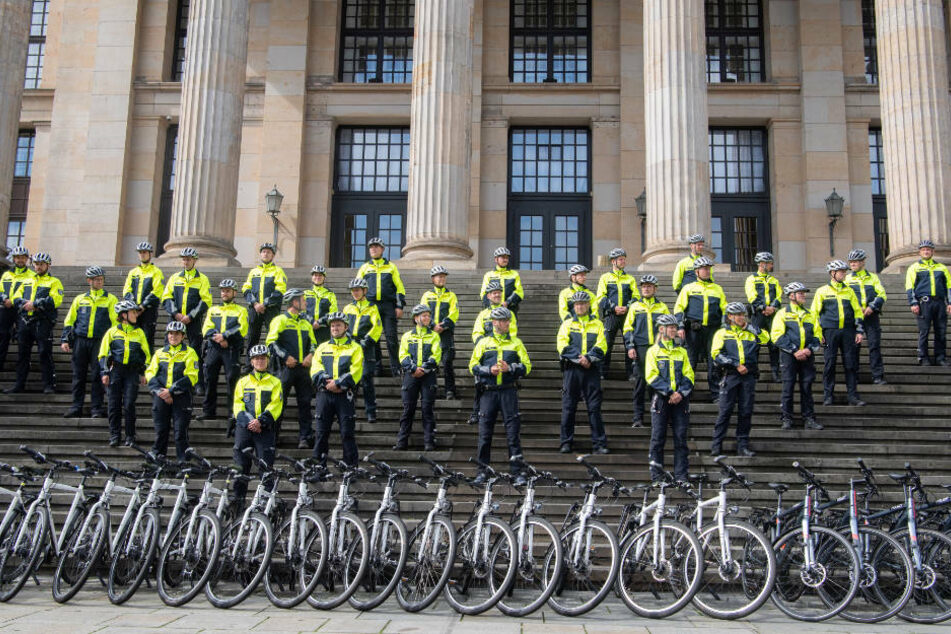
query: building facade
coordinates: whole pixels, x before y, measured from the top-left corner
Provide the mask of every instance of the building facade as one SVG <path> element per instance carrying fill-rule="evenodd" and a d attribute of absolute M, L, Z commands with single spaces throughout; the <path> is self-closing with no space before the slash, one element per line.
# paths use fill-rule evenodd
<path fill-rule="evenodd" d="M 365 259 L 365 239 L 379 234 L 405 266 L 486 267 L 496 247 L 508 245 L 519 268 L 557 269 L 579 262 L 597 265 L 612 247 L 624 245 L 634 264 L 660 268 L 682 254 L 687 235 L 702 231 L 719 262 L 749 270 L 755 251 L 773 250 L 783 271 L 812 271 L 858 247 L 872 254 L 877 268 L 897 269 L 911 261 L 918 239 L 930 238 L 951 255 L 951 105 L 949 101 L 948 6 L 941 0 L 0 0 L 0 65 L 0 225 L 7 242 L 52 252 L 58 264 L 130 264 L 138 241 L 150 240 L 171 257 L 184 245 L 197 246 L 208 264 L 250 264 L 274 230 L 264 197 L 275 185 L 284 196 L 278 221 L 278 262 L 292 266 L 352 266 Z M 834 192 L 843 199 L 842 214 L 831 219 L 826 200 Z"/>

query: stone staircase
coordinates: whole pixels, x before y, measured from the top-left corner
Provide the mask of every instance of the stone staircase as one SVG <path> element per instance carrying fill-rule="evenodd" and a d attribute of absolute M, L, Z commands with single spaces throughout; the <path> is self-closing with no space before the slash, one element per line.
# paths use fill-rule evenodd
<path fill-rule="evenodd" d="M 871 385 L 865 350 L 861 360 L 860 393 L 867 407 L 822 406 L 821 380 L 816 381 L 817 417 L 826 426 L 824 431 L 780 430 L 779 423 L 780 386 L 764 376 L 758 387 L 751 442 L 759 455 L 750 459 L 731 457 L 730 461 L 759 483 L 748 497 L 750 505 L 773 500 L 766 481 L 799 482 L 789 465 L 797 459 L 839 490 L 847 486 L 858 455 L 879 473 L 887 499 L 901 493 L 886 477 L 909 461 L 933 484 L 951 481 L 951 418 L 951 368 L 918 366 L 916 362 L 916 327 L 904 299 L 903 278 L 886 275 L 883 280 L 890 298 L 882 317 L 887 386 Z M 521 401 L 523 447 L 527 460 L 566 479 L 584 480 L 586 472 L 569 457 L 558 453 L 561 379 L 555 342 L 558 324 L 556 297 L 568 277 L 562 272 L 523 272 L 526 296 L 519 313 L 519 331 L 533 362 L 533 372 L 523 382 Z M 0 395 L 4 432 L 0 440 L 0 461 L 22 464 L 26 457 L 16 449 L 23 442 L 58 457 L 77 460 L 83 449 L 93 449 L 106 460 L 135 466 L 138 455 L 125 448 L 108 448 L 105 419 L 61 419 L 69 403 L 70 368 L 68 355 L 55 348 L 58 394 L 45 396 L 38 393 L 36 367 L 26 394 Z M 469 333 L 479 306 L 480 272 L 451 273 L 449 287 L 459 295 L 461 316 L 456 335 L 458 399 L 436 401 L 438 450 L 430 457 L 464 471 L 474 471 L 468 460 L 475 452 L 478 427 L 466 425 L 474 388 L 465 368 L 472 349 Z M 624 378 L 621 340 L 617 340 L 611 377 L 605 384 L 604 415 L 611 453 L 594 459 L 606 472 L 629 484 L 647 480 L 649 428 L 631 429 L 631 384 Z M 391 451 L 400 412 L 399 379 L 377 378 L 378 422 L 368 426 L 358 407 L 357 436 L 361 455 L 373 450 L 379 458 L 424 474 L 427 470 L 417 460 L 422 444 L 418 422 L 408 452 Z M 708 454 L 716 409 L 707 396 L 705 367 L 697 372 L 697 390 L 691 404 L 690 453 L 691 471 L 718 471 Z M 191 443 L 214 462 L 231 461 L 231 443 L 225 437 L 223 420 L 191 423 Z M 68 294 L 60 313 L 60 324 L 72 298 L 86 286 L 82 268 L 54 268 Z M 545 491 L 546 513 L 555 520 L 579 494 L 578 489 Z M 404 512 L 417 516 L 429 508 L 432 494 L 410 486 L 402 494 Z M 139 442 L 146 447 L 152 440 L 150 398 L 143 390 L 138 403 Z M 430 285 L 426 272 L 408 272 L 403 275 L 410 307 Z M 721 273 L 716 276 L 730 300 L 743 300 L 744 273 Z M 345 285 L 355 271 L 339 269 L 329 272 L 328 286 L 337 291 L 341 305 L 350 300 Z M 579 410 L 575 449 L 580 452 L 591 450 L 583 404 Z M 214 288 L 224 276 L 243 281 L 247 270 L 206 270 Z M 506 452 L 500 421 L 493 448 L 494 466 L 503 467 Z M 294 456 L 309 455 L 309 450 L 297 450 L 294 434 L 284 433 L 279 451 Z M 107 269 L 107 289 L 118 294 L 127 269 Z M 672 308 L 675 299 L 668 274 L 661 275 L 660 298 Z M 309 283 L 308 269 L 288 270 L 289 283 L 306 289 Z M 2 388 L 12 384 L 15 343 L 0 378 Z M 377 495 L 376 485 L 366 485 L 363 510 L 373 509 Z M 293 396 L 288 403 L 285 430 L 295 428 L 296 402 Z M 605 501 L 604 515 L 610 520 L 618 514 L 621 506 Z M 820 274 L 802 279 L 812 290 L 826 280 Z M 460 499 L 475 500 L 478 494 L 464 486 L 456 492 Z M 339 435 L 331 438 L 331 454 L 339 455 Z M 844 381 L 840 371 L 837 395 L 844 397 Z M 412 323 L 407 315 L 400 323 L 402 333 Z M 732 428 L 724 449 L 733 451 Z M 329 507 L 333 498 L 328 493 L 319 503 Z M 590 277 L 593 288 L 602 270 L 597 270 Z M 458 507 L 460 515 L 472 508 L 465 503 Z M 222 394 L 219 412 L 227 410 Z M 780 272 L 780 282 L 792 281 Z M 515 494 L 502 499 L 517 501 Z"/>

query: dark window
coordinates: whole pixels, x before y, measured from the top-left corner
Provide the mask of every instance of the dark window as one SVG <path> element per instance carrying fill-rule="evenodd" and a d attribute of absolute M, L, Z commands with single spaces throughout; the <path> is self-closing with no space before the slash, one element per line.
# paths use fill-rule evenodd
<path fill-rule="evenodd" d="M 591 35 L 590 0 L 511 0 L 510 33 L 511 41 L 510 78 L 513 83 L 584 83 L 590 81 Z"/>
<path fill-rule="evenodd" d="M 353 127 L 347 126 L 338 128 L 336 152 L 331 233 L 331 265 L 358 268 L 368 257 L 366 242 L 370 237 L 380 237 L 385 243 L 384 258 L 398 261 L 405 238 L 405 223 L 409 162 L 409 127 Z"/>
<path fill-rule="evenodd" d="M 760 0 L 706 0 L 707 79 L 708 83 L 735 82 L 764 82 L 763 33 L 762 7 Z"/>
<path fill-rule="evenodd" d="M 590 166 L 591 160 L 590 131 L 582 128 L 513 128 L 510 133 L 509 162 L 508 244 L 513 253 L 513 265 L 523 269 L 566 269 L 577 263 L 591 264 L 591 185 Z"/>
<path fill-rule="evenodd" d="M 869 129 L 870 172 L 872 191 L 873 196 L 886 194 L 885 171 L 882 133 L 881 129 Z"/>
<path fill-rule="evenodd" d="M 39 88 L 42 78 L 42 74 L 49 15 L 49 0 L 33 0 L 25 79 L 25 89 L 34 89 Z"/>
<path fill-rule="evenodd" d="M 173 199 L 176 181 L 178 137 L 178 125 L 170 125 L 167 130 L 163 166 L 163 173 L 162 188 L 160 194 L 160 204 L 156 240 L 156 255 L 161 255 L 164 251 L 164 246 L 169 239 L 170 233 Z"/>
<path fill-rule="evenodd" d="M 862 21 L 864 48 L 865 70 L 865 77 L 868 84 L 878 84 L 877 40 L 876 31 L 875 0 L 862 0 Z"/>
<path fill-rule="evenodd" d="M 717 261 L 730 263 L 736 271 L 755 270 L 753 259 L 757 251 L 771 250 L 770 223 L 770 205 L 767 172 L 767 159 L 766 130 L 755 128 L 711 128 L 709 132 L 709 160 L 712 224 L 711 249 L 715 252 Z"/>
<path fill-rule="evenodd" d="M 12 186 L 7 232 L 7 249 L 22 244 L 25 233 L 35 140 L 35 132 L 31 130 L 22 130 L 18 133 L 16 154 L 14 161 L 14 174 Z"/>
<path fill-rule="evenodd" d="M 415 0 L 345 0 L 344 4 L 340 72 L 340 81 L 350 83 L 412 83 Z"/>
<path fill-rule="evenodd" d="M 14 177 L 31 177 L 33 158 L 35 143 L 35 133 L 32 131 L 21 131 L 18 136 L 14 167 Z"/>
<path fill-rule="evenodd" d="M 174 45 L 172 57 L 170 77 L 172 81 L 181 81 L 183 74 L 186 61 L 187 32 L 190 4 L 190 0 L 178 0 L 176 15 L 174 26 Z"/>
<path fill-rule="evenodd" d="M 885 173 L 882 133 L 881 129 L 869 129 L 869 157 L 872 192 L 873 215 L 877 268 L 879 272 L 885 266 L 890 247 L 889 242 Z"/>

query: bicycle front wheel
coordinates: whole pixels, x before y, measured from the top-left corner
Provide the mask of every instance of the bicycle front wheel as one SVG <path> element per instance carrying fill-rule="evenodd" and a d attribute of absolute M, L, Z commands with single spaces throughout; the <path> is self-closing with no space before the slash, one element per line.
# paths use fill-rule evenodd
<path fill-rule="evenodd" d="M 139 521 L 133 525 L 118 539 L 110 566 L 107 588 L 109 599 L 114 604 L 119 605 L 130 599 L 138 589 L 152 566 L 157 549 L 160 519 L 158 508 L 150 508 L 144 511 Z"/>
<path fill-rule="evenodd" d="M 221 540 L 221 527 L 217 516 L 206 510 L 201 510 L 193 523 L 191 520 L 181 521 L 170 531 L 159 558 L 157 573 L 157 587 L 160 598 L 169 606 L 178 607 L 186 604 L 202 591 L 218 560 Z"/>
<path fill-rule="evenodd" d="M 770 543 L 763 533 L 745 522 L 727 518 L 722 535 L 716 522 L 709 524 L 701 529 L 698 539 L 702 548 L 703 562 L 703 572 L 699 588 L 693 599 L 694 605 L 708 616 L 721 619 L 735 619 L 744 617 L 756 611 L 768 598 L 772 591 L 776 573 L 776 558 Z"/>
<path fill-rule="evenodd" d="M 914 593 L 899 614 L 900 618 L 914 623 L 929 624 L 939 623 L 951 618 L 951 538 L 938 531 L 918 528 L 917 533 L 917 544 L 921 554 L 921 567 L 915 566 Z M 912 546 L 908 531 L 902 530 L 891 534 L 901 542 L 907 551 L 911 552 Z"/>
<path fill-rule="evenodd" d="M 811 526 L 808 540 L 804 539 L 802 529 L 795 529 L 781 536 L 774 544 L 777 566 L 776 582 L 771 598 L 774 604 L 787 615 L 798 620 L 813 622 L 823 621 L 842 612 L 855 596 L 861 576 L 858 557 L 848 540 L 834 530 L 818 526 Z M 812 562 L 807 562 L 807 551 L 811 548 L 814 555 Z"/>
<path fill-rule="evenodd" d="M 519 554 L 514 581 L 508 590 L 503 595 L 496 607 L 504 614 L 511 616 L 525 616 L 534 612 L 546 603 L 554 589 L 553 581 L 560 577 L 563 566 L 563 546 L 557 530 L 547 519 L 539 516 L 532 516 L 527 519 L 519 544 L 518 529 L 517 525 L 512 527 L 517 539 L 517 550 Z M 546 567 L 546 562 L 553 564 Z"/>
<path fill-rule="evenodd" d="M 566 616 L 576 616 L 584 614 L 596 607 L 606 596 L 614 584 L 618 574 L 619 561 L 619 547 L 615 534 L 602 521 L 588 520 L 583 531 L 578 523 L 572 524 L 561 536 L 564 558 L 561 574 L 555 577 L 552 573 L 557 564 L 553 550 L 546 560 L 544 566 L 544 577 L 553 579 L 553 589 L 548 602 L 555 611 Z"/>
<path fill-rule="evenodd" d="M 397 601 L 404 610 L 411 613 L 420 611 L 430 606 L 442 591 L 449 578 L 456 552 L 456 532 L 447 517 L 435 516 L 429 526 L 428 532 L 426 522 L 421 522 L 414 531 L 409 541 L 407 561 L 402 575 L 396 589 Z"/>
<path fill-rule="evenodd" d="M 48 544 L 49 518 L 44 511 L 38 511 L 9 524 L 5 535 L 0 536 L 0 592 L 0 602 L 7 602 L 17 595 L 32 573 L 39 565 Z"/>
<path fill-rule="evenodd" d="M 274 548 L 273 530 L 271 522 L 263 513 L 253 512 L 246 519 L 242 518 L 232 523 L 223 534 L 221 553 L 204 589 L 207 598 L 212 605 L 219 608 L 229 608 L 239 604 L 249 596 L 263 579 Z"/>
<path fill-rule="evenodd" d="M 368 558 L 368 539 L 366 527 L 361 519 L 352 512 L 338 513 L 336 529 L 331 528 L 331 534 L 328 540 L 327 564 L 314 590 L 307 598 L 308 603 L 314 608 L 326 610 L 332 609 L 344 604 L 355 591 L 366 569 Z"/>
<path fill-rule="evenodd" d="M 52 584 L 52 594 L 55 601 L 64 603 L 71 599 L 84 585 L 94 567 L 100 562 L 110 524 L 108 512 L 100 508 L 84 521 L 80 528 L 72 534 L 59 556 Z"/>
<path fill-rule="evenodd" d="M 508 524 L 493 516 L 486 516 L 480 524 L 475 519 L 462 528 L 457 536 L 457 552 L 449 579 L 444 588 L 444 597 L 458 613 L 469 615 L 480 614 L 495 606 L 514 581 L 517 559 L 515 555 L 515 536 Z"/>
<path fill-rule="evenodd" d="M 388 513 L 381 515 L 374 538 L 373 527 L 367 528 L 370 538 L 367 568 L 355 590 L 348 600 L 351 606 L 358 610 L 367 611 L 379 606 L 391 595 L 399 581 L 408 556 L 408 534 L 404 523 L 398 515 Z M 348 575 L 355 569 L 349 565 L 346 569 Z"/>
<path fill-rule="evenodd" d="M 314 511 L 300 510 L 298 516 L 296 533 L 292 544 L 291 537 L 291 520 L 286 521 L 278 532 L 274 551 L 270 564 L 265 572 L 264 583 L 266 594 L 274 605 L 281 608 L 292 608 L 304 601 L 313 591 L 326 564 L 327 541 L 326 528 L 322 519 Z"/>
<path fill-rule="evenodd" d="M 903 548 L 900 542 L 886 532 L 868 526 L 859 526 L 858 535 L 860 545 L 862 574 L 857 593 L 848 606 L 839 616 L 852 621 L 862 623 L 875 623 L 883 621 L 899 613 L 909 600 L 914 590 L 914 569 L 912 561 Z M 849 540 L 850 532 L 843 531 L 843 535 Z M 834 597 L 827 597 L 827 600 L 835 601 Z"/>

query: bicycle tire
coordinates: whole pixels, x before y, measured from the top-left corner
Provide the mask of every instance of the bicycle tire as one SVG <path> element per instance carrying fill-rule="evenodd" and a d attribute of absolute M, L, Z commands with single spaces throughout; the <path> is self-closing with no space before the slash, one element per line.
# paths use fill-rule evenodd
<path fill-rule="evenodd" d="M 217 515 L 206 509 L 201 509 L 196 518 L 195 537 L 187 544 L 183 543 L 191 518 L 179 521 L 175 527 L 169 531 L 167 540 L 163 545 L 156 574 L 158 594 L 165 604 L 174 607 L 179 607 L 188 603 L 202 591 L 216 564 L 219 557 L 222 531 Z M 174 594 L 184 583 L 186 585 L 179 594 Z M 197 548 L 195 542 L 202 541 L 202 548 Z"/>
<path fill-rule="evenodd" d="M 400 580 L 408 555 L 408 532 L 400 516 L 393 513 L 383 513 L 380 518 L 381 523 L 387 524 L 395 533 L 396 543 L 390 542 L 391 535 L 389 530 L 381 529 L 381 545 L 370 544 L 372 537 L 368 539 L 368 560 L 366 569 L 354 592 L 348 599 L 349 604 L 354 608 L 361 611 L 369 611 L 379 606 L 392 594 Z M 368 596 L 364 597 L 360 590 L 365 587 Z M 392 547 L 396 548 L 398 552 L 392 553 Z M 348 566 L 345 570 L 349 571 L 353 569 Z M 368 528 L 368 536 L 373 531 Z M 385 537 L 388 543 L 382 543 Z"/>
<path fill-rule="evenodd" d="M 449 519 L 444 516 L 435 516 L 432 520 L 433 529 L 427 542 L 423 543 L 422 539 L 425 533 L 425 521 L 418 524 L 410 538 L 407 550 L 408 556 L 404 571 L 396 590 L 397 601 L 404 610 L 411 613 L 422 611 L 431 605 L 441 593 L 449 578 L 456 552 L 456 533 Z"/>
<path fill-rule="evenodd" d="M 107 585 L 107 594 L 113 604 L 120 605 L 129 600 L 138 590 L 153 565 L 158 547 L 160 524 L 160 516 L 157 508 L 149 508 L 144 511 L 139 522 L 127 528 L 117 540 L 114 554 L 111 560 Z"/>
<path fill-rule="evenodd" d="M 665 567 L 658 571 L 652 562 L 653 542 L 655 535 L 653 522 L 644 525 L 627 538 L 620 548 L 620 562 L 618 576 L 618 584 L 621 598 L 630 610 L 639 616 L 647 618 L 664 618 L 677 613 L 694 598 L 702 580 L 703 570 L 702 548 L 695 534 L 679 521 L 661 520 L 659 529 L 664 533 L 661 543 L 666 544 L 667 549 L 663 554 Z M 661 597 L 661 591 L 674 597 L 672 601 Z M 656 599 L 655 604 L 648 604 L 648 595 Z"/>
<path fill-rule="evenodd" d="M 748 537 L 741 545 L 734 541 L 737 537 L 730 536 L 731 550 L 737 550 L 736 546 L 740 546 L 740 562 L 721 562 L 719 531 L 717 523 L 711 523 L 702 527 L 698 539 L 702 549 L 703 567 L 700 586 L 692 601 L 699 610 L 710 617 L 729 620 L 741 618 L 753 613 L 769 599 L 776 578 L 776 558 L 769 539 L 760 531 L 748 523 L 734 519 L 725 519 L 725 530 L 744 534 Z M 725 607 L 729 594 L 736 594 L 740 597 L 739 604 L 730 608 Z M 755 580 L 759 588 L 751 585 Z M 707 594 L 711 595 L 712 601 L 706 598 Z M 715 602 L 723 602 L 718 607 Z"/>
<path fill-rule="evenodd" d="M 53 599 L 59 603 L 66 603 L 80 591 L 94 568 L 101 563 L 102 553 L 107 542 L 110 523 L 110 517 L 107 509 L 99 508 L 92 515 L 87 523 L 85 518 L 80 524 L 80 528 L 71 535 L 59 555 L 51 586 Z"/>
<path fill-rule="evenodd" d="M 921 575 L 916 569 L 915 586 L 912 596 L 898 615 L 903 620 L 919 624 L 935 624 L 943 622 L 951 618 L 951 538 L 938 530 L 918 528 L 917 533 L 917 541 L 922 554 L 922 564 L 925 571 L 937 568 L 941 573 L 930 575 Z M 910 551 L 908 540 L 908 529 L 904 529 L 890 533 Z"/>
<path fill-rule="evenodd" d="M 347 528 L 341 532 L 338 528 L 338 535 L 344 535 L 340 550 L 335 553 L 335 546 L 330 541 L 330 532 L 328 536 L 327 563 L 314 591 L 307 597 L 307 601 L 312 607 L 323 610 L 333 609 L 345 603 L 356 589 L 366 568 L 368 557 L 368 539 L 366 527 L 362 520 L 352 512 L 343 512 L 338 514 L 337 521 L 346 524 Z M 347 571 L 351 566 L 355 566 L 348 576 Z"/>
<path fill-rule="evenodd" d="M 533 545 L 531 552 L 525 552 L 524 542 L 520 552 L 520 558 L 516 568 L 515 578 L 508 591 L 503 594 L 496 606 L 504 615 L 520 617 L 527 616 L 545 605 L 554 590 L 554 579 L 559 578 L 564 564 L 562 543 L 556 527 L 546 518 L 539 516 L 529 516 L 526 521 L 526 530 L 531 530 L 531 541 Z M 555 562 L 554 568 L 547 572 L 551 576 L 546 576 L 544 562 L 550 560 Z M 537 544 L 536 529 L 546 535 L 540 548 Z M 536 557 L 540 553 L 542 565 L 536 563 Z M 517 539 L 517 526 L 513 524 L 512 529 Z"/>
<path fill-rule="evenodd" d="M 11 530 L 8 538 L 12 541 L 0 556 L 0 602 L 6 602 L 15 597 L 38 566 L 48 544 L 49 517 L 43 508 L 28 517 L 24 517 L 17 530 Z M 21 531 L 28 531 L 21 541 L 21 547 L 15 550 L 12 542 Z M 35 524 L 29 524 L 33 520 Z"/>
<path fill-rule="evenodd" d="M 859 569 L 859 560 L 849 541 L 832 529 L 820 526 L 810 526 L 810 534 L 816 537 L 815 555 L 816 560 L 811 570 L 804 567 L 802 530 L 797 528 L 782 535 L 774 542 L 773 546 L 777 561 L 777 575 L 771 600 L 782 612 L 794 619 L 809 622 L 818 622 L 826 620 L 844 611 L 856 594 L 861 576 Z M 835 590 L 818 591 L 826 583 Z M 835 576 L 830 576 L 829 571 L 834 565 Z M 836 603 L 830 605 L 830 597 L 837 598 Z"/>
<path fill-rule="evenodd" d="M 276 536 L 274 552 L 264 578 L 265 591 L 270 601 L 277 607 L 287 609 L 295 607 L 305 600 L 313 591 L 326 565 L 327 539 L 326 526 L 318 514 L 309 510 L 300 510 L 298 516 L 299 525 L 307 524 L 310 528 L 305 531 L 298 527 L 298 538 L 302 547 L 301 552 L 292 549 L 289 545 L 291 519 L 283 523 Z"/>
<path fill-rule="evenodd" d="M 263 579 L 270 561 L 274 546 L 273 526 L 267 516 L 259 512 L 251 512 L 246 521 L 242 518 L 232 523 L 223 533 L 221 550 L 215 567 L 204 587 L 206 598 L 215 607 L 225 609 L 236 606 L 246 599 L 257 587 Z"/>
<path fill-rule="evenodd" d="M 598 520 L 588 520 L 585 527 L 598 531 L 607 543 L 588 550 L 597 551 L 603 557 L 604 548 L 608 549 L 607 567 L 602 562 L 597 568 L 603 578 L 603 583 L 593 596 L 587 597 L 577 605 L 569 605 L 568 598 L 572 592 L 582 587 L 591 587 L 589 574 L 593 571 L 587 563 L 574 561 L 570 553 L 574 534 L 580 530 L 580 523 L 574 522 L 561 533 L 564 563 L 560 577 L 552 577 L 554 588 L 547 602 L 557 613 L 567 616 L 577 616 L 587 613 L 601 603 L 614 585 L 617 578 L 620 562 L 619 547 L 615 533 L 604 523 Z M 546 576 L 551 576 L 546 572 L 556 565 L 549 559 L 545 564 Z M 604 575 L 605 566 L 607 570 Z"/>
<path fill-rule="evenodd" d="M 471 549 L 482 550 L 482 543 L 476 541 L 477 520 L 472 520 L 462 527 L 457 534 L 457 551 L 448 582 L 443 587 L 444 597 L 454 610 L 463 615 L 478 615 L 494 607 L 514 581 L 517 561 L 515 555 L 515 536 L 507 522 L 491 515 L 483 518 L 482 523 L 486 538 L 484 562 L 471 555 Z M 498 534 L 492 534 L 493 528 Z M 496 583 L 491 582 L 494 576 Z"/>

